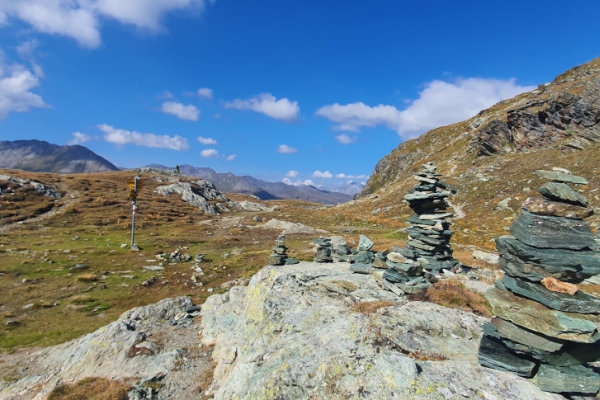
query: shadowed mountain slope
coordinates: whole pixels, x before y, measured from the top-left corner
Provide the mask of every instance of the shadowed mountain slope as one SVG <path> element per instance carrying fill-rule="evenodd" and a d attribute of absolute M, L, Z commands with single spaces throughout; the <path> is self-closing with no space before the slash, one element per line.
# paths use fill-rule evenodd
<path fill-rule="evenodd" d="M 71 173 L 89 173 L 98 172 L 119 171 L 117 167 L 105 159 L 83 146 L 78 145 L 64 146 L 60 146 L 43 141 L 33 140 L 19 140 L 15 141 L 0 141 L 0 168 L 19 169 L 27 171 L 40 172 Z"/>

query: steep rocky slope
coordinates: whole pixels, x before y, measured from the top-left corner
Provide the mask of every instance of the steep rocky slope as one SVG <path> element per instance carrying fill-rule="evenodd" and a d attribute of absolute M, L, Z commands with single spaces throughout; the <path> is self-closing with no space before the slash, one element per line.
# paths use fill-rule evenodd
<path fill-rule="evenodd" d="M 55 145 L 44 141 L 32 140 L 18 140 L 16 141 L 0 141 L 0 168 L 19 169 L 28 171 L 66 173 L 88 173 L 99 172 L 118 171 L 119 169 L 111 163 L 85 147 L 80 145 L 64 146 Z"/>
<path fill-rule="evenodd" d="M 426 162 L 434 162 L 446 181 L 457 187 L 458 193 L 450 199 L 455 206 L 455 241 L 464 243 L 466 236 L 472 237 L 471 243 L 481 248 L 494 249 L 493 239 L 505 233 L 524 199 L 533 195 L 544 181 L 532 172 L 539 169 L 565 168 L 588 179 L 589 184 L 579 189 L 589 199 L 592 207 L 600 206 L 599 190 L 600 186 L 600 58 L 570 70 L 559 76 L 550 84 L 541 85 L 535 90 L 501 102 L 466 121 L 432 130 L 415 139 L 402 143 L 378 163 L 364 190 L 355 197 L 355 201 L 340 207 L 340 212 L 349 214 L 360 212 L 369 217 L 365 219 L 375 224 L 390 219 L 405 220 L 411 213 L 408 207 L 401 199 L 414 185 L 413 174 Z M 597 228 L 599 220 L 597 211 L 589 220 L 593 230 Z"/>
<path fill-rule="evenodd" d="M 447 163 L 453 160 L 460 164 L 491 165 L 499 160 L 496 156 L 543 151 L 559 150 L 564 153 L 585 149 L 600 143 L 600 57 L 590 62 L 574 68 L 558 76 L 552 83 L 540 85 L 537 89 L 501 102 L 466 121 L 432 130 L 417 138 L 401 144 L 377 164 L 365 188 L 356 198 L 364 197 L 393 182 L 404 177 L 415 165 L 432 159 Z"/>

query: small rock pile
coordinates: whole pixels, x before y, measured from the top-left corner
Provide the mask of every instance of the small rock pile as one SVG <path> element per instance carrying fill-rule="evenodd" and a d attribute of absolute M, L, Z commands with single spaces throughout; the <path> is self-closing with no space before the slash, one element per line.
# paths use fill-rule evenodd
<path fill-rule="evenodd" d="M 422 171 L 413 177 L 420 182 L 404 197 L 415 214 L 408 219 L 411 226 L 406 230 L 409 236 L 404 256 L 416 262 L 418 261 L 428 272 L 435 274 L 443 269 L 450 270 L 460 264 L 453 258 L 450 240 L 453 233 L 449 228 L 451 223 L 445 220 L 452 217 L 452 213 L 446 211 L 449 206 L 445 199 L 452 193 L 456 193 L 456 189 L 452 186 L 439 179 L 441 175 L 435 172 L 437 168 L 430 162 L 422 166 Z"/>
<path fill-rule="evenodd" d="M 297 264 L 298 260 L 294 258 L 289 258 L 287 254 L 288 249 L 284 242 L 285 236 L 280 234 L 275 241 L 275 246 L 272 248 L 272 252 L 268 259 L 268 265 L 276 266 L 279 265 L 286 265 Z"/>
<path fill-rule="evenodd" d="M 156 259 L 160 261 L 164 261 L 173 263 L 177 262 L 188 261 L 192 261 L 192 256 L 188 253 L 182 253 L 181 250 L 188 250 L 187 246 L 182 248 L 178 248 L 174 251 L 170 253 L 165 253 L 161 252 L 156 255 Z"/>
<path fill-rule="evenodd" d="M 550 181 L 538 189 L 544 198 L 529 198 L 523 203 L 521 213 L 509 230 L 513 236 L 503 236 L 495 241 L 500 255 L 499 264 L 506 276 L 485 294 L 496 316 L 485 327 L 479 350 L 479 362 L 484 366 L 513 373 L 528 378 L 533 376 L 541 390 L 579 398 L 593 398 L 600 389 L 600 375 L 593 370 L 594 362 L 600 361 L 600 299 L 580 291 L 574 284 L 600 273 L 600 254 L 589 226 L 583 219 L 593 214 L 586 198 L 567 184 L 588 184 L 584 178 L 572 175 L 565 170 L 559 169 L 552 171 L 535 171 L 538 175 Z"/>
<path fill-rule="evenodd" d="M 326 263 L 333 262 L 332 251 L 332 244 L 330 238 L 326 238 L 322 236 L 312 241 L 316 244 L 316 253 L 314 261 L 318 263 Z"/>

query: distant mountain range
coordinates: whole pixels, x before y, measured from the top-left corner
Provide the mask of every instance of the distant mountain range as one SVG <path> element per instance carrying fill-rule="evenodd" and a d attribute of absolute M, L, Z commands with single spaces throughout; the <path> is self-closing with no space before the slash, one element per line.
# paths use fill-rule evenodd
<path fill-rule="evenodd" d="M 15 141 L 0 141 L 0 168 L 17 169 L 36 172 L 73 173 L 88 173 L 114 171 L 119 171 L 117 167 L 105 159 L 83 146 L 78 145 L 60 146 L 43 141 L 35 140 L 19 140 Z"/>
<path fill-rule="evenodd" d="M 185 164 L 179 166 L 181 172 L 187 175 L 201 178 L 213 183 L 220 192 L 241 193 L 254 195 L 263 200 L 280 199 L 295 199 L 321 203 L 324 204 L 333 204 L 346 202 L 352 199 L 352 195 L 344 193 L 327 191 L 308 185 L 298 185 L 300 186 L 289 185 L 282 182 L 268 182 L 257 179 L 250 176 L 237 176 L 230 172 L 226 173 L 219 173 L 209 168 L 200 168 Z M 145 167 L 171 170 L 174 168 L 158 164 L 150 164 Z M 353 186 L 349 184 L 349 189 Z"/>

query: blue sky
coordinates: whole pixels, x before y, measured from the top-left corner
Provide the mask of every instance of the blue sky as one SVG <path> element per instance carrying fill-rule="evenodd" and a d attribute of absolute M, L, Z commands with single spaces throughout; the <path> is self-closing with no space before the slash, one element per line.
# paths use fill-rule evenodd
<path fill-rule="evenodd" d="M 572 4 L 556 1 L 365 1 L 115 0 L 0 0 L 0 140 L 38 139 L 61 145 L 81 143 L 120 167 L 135 167 L 157 162 L 165 165 L 188 164 L 272 181 L 305 182 L 332 188 L 350 179 L 365 182 L 378 161 L 400 143 L 436 127 L 463 120 L 500 101 L 544 83 L 572 67 L 600 56 L 600 1 L 584 0 Z"/>

